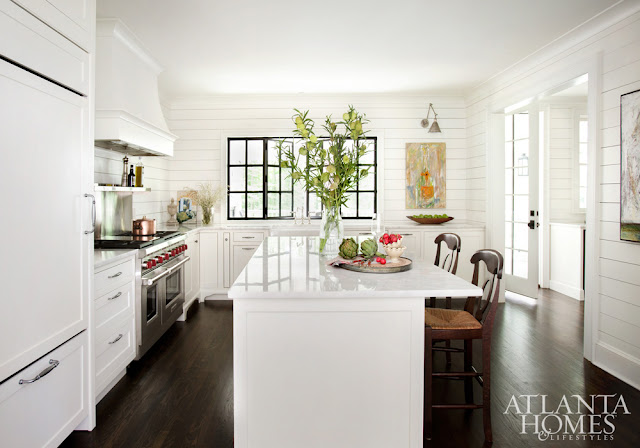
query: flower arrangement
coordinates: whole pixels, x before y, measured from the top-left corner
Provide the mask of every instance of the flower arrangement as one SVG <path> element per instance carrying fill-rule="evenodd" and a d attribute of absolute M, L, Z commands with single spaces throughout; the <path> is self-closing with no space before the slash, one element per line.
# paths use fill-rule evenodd
<path fill-rule="evenodd" d="M 340 207 L 346 204 L 347 198 L 346 192 L 355 188 L 357 183 L 368 175 L 368 169 L 359 167 L 358 162 L 368 151 L 363 141 L 367 137 L 363 126 L 369 122 L 364 114 L 358 113 L 351 104 L 348 111 L 343 114 L 341 121 L 334 121 L 329 114 L 321 128 L 328 137 L 320 137 L 315 133 L 315 122 L 308 117 L 309 111 L 302 112 L 296 108 L 293 118 L 296 128 L 293 134 L 303 139 L 303 143 L 296 152 L 290 143 L 281 140 L 277 145 L 281 167 L 291 169 L 291 176 L 294 183 L 302 183 L 307 190 L 316 194 L 323 204 L 323 219 L 320 238 L 320 253 L 324 255 L 337 255 L 343 234 L 340 212 Z"/>
<path fill-rule="evenodd" d="M 195 205 L 199 205 L 201 207 L 203 214 L 202 221 L 204 225 L 209 225 L 212 220 L 213 207 L 220 203 L 225 196 L 228 189 L 224 186 L 214 187 L 211 182 L 197 184 L 197 190 L 187 188 L 186 196 L 192 199 Z"/>

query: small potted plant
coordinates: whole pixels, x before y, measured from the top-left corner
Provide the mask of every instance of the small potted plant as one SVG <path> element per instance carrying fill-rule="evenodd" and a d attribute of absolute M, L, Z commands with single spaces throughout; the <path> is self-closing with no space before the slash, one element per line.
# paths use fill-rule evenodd
<path fill-rule="evenodd" d="M 213 208 L 225 197 L 227 189 L 224 186 L 214 187 L 212 183 L 208 182 L 209 183 L 200 183 L 197 190 L 191 189 L 187 189 L 186 195 L 192 199 L 195 205 L 199 205 L 202 210 L 202 221 L 203 225 L 208 226 L 212 224 Z"/>

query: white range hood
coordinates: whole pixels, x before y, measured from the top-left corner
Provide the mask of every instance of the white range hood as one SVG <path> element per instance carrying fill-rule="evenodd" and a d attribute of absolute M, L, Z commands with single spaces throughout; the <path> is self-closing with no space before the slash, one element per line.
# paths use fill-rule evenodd
<path fill-rule="evenodd" d="M 95 145 L 134 156 L 173 156 L 173 143 L 177 137 L 170 132 L 166 124 L 159 101 L 157 77 L 163 69 L 144 47 L 135 35 L 118 19 L 98 19 L 96 41 L 96 88 Z"/>

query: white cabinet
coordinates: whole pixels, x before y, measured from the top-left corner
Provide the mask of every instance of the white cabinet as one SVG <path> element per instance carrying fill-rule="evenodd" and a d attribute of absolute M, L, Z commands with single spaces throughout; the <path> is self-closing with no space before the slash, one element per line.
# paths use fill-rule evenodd
<path fill-rule="evenodd" d="M 7 0 L 3 0 L 0 4 L 0 53 L 3 57 L 16 62 L 59 83 L 83 94 L 90 94 L 90 55 L 86 52 L 17 5 Z"/>
<path fill-rule="evenodd" d="M 92 38 L 95 27 L 95 0 L 11 0 L 23 7 L 23 8 L 86 51 L 90 51 L 92 46 Z"/>
<path fill-rule="evenodd" d="M 3 105 L 0 109 L 0 131 L 4 148 L 0 153 L 0 200 L 6 204 L 15 203 L 17 185 L 21 196 L 29 199 L 29 206 L 20 208 L 19 224 L 15 220 L 5 219 L 0 221 L 0 233 L 12 236 L 3 240 L 3 249 L 11 255 L 11 260 L 2 267 L 4 289 L 3 314 L 7 317 L 0 326 L 0 381 L 6 378 L 87 328 L 90 276 L 92 236 L 83 233 L 90 229 L 91 203 L 84 195 L 86 188 L 86 165 L 91 166 L 93 147 L 88 145 L 90 136 L 88 100 L 0 59 L 0 97 Z M 54 236 L 43 246 L 41 238 L 32 237 L 43 233 L 43 217 L 47 217 L 46 234 Z M 33 269 L 37 257 L 44 257 L 51 266 L 46 269 Z"/>
<path fill-rule="evenodd" d="M 86 400 L 88 383 L 86 380 L 87 336 L 85 331 L 78 335 L 8 379 L 0 385 L 0 439 L 2 446 L 15 448 L 48 447 L 57 447 L 85 417 L 88 413 Z M 42 376 L 34 382 L 28 383 L 23 380 L 34 380 L 38 375 Z"/>
<path fill-rule="evenodd" d="M 254 244 L 250 245 L 234 245 L 232 254 L 233 266 L 232 276 L 231 283 L 233 284 L 247 264 L 259 246 L 259 244 Z"/>
<path fill-rule="evenodd" d="M 136 357 L 135 308 L 135 254 L 129 258 L 95 268 L 94 283 L 96 291 L 94 304 L 95 314 L 94 344 L 95 356 L 95 395 L 99 401 L 124 374 L 128 365 Z"/>
<path fill-rule="evenodd" d="M 190 261 L 186 263 L 184 268 L 185 300 L 183 307 L 185 313 L 191 305 L 200 295 L 200 247 L 199 232 L 193 232 L 188 234 L 185 243 L 187 246 L 186 255 L 190 257 Z M 184 313 L 178 320 L 183 321 L 187 318 Z"/>
<path fill-rule="evenodd" d="M 434 262 L 437 248 L 434 242 L 435 238 L 441 233 L 450 232 L 454 233 L 460 236 L 461 242 L 461 251 L 459 255 L 458 267 L 456 275 L 461 277 L 468 281 L 471 281 L 473 272 L 473 266 L 470 262 L 472 256 L 476 251 L 484 248 L 484 241 L 485 239 L 484 230 L 476 229 L 454 229 L 438 228 L 436 229 L 430 229 L 422 233 L 423 245 L 423 259 L 428 262 Z"/>
<path fill-rule="evenodd" d="M 219 288 L 220 259 L 219 248 L 219 232 L 201 231 L 199 236 L 200 264 L 199 270 L 200 274 L 200 286 L 201 294 L 203 298 L 216 292 Z M 223 259 L 226 263 L 228 258 Z"/>

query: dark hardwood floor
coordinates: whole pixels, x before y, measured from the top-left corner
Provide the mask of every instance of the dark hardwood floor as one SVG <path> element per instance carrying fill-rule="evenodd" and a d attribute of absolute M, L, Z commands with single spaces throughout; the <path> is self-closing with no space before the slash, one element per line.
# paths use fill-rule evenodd
<path fill-rule="evenodd" d="M 640 411 L 640 392 L 582 359 L 583 306 L 579 301 L 542 289 L 539 299 L 510 299 L 500 307 L 494 331 L 492 355 L 492 408 L 494 447 L 640 447 L 638 426 Z M 125 377 L 98 405 L 97 426 L 92 432 L 75 432 L 63 443 L 63 447 L 204 447 L 225 448 L 233 446 L 233 393 L 232 304 L 227 301 L 208 301 L 195 307 L 186 323 L 176 323 L 140 362 L 133 363 Z M 616 416 L 614 439 L 607 441 L 539 441 L 535 434 L 520 434 L 521 419 L 512 413 L 504 414 L 512 395 L 545 394 L 554 409 L 562 396 L 579 395 L 585 398 L 593 394 L 623 394 L 631 414 Z M 481 411 L 453 411 L 435 410 L 434 415 L 434 439 L 424 444 L 429 447 L 480 447 L 484 446 Z M 434 383 L 434 402 L 461 401 L 465 398 L 462 382 L 436 379 Z M 436 354 L 435 369 L 445 370 L 444 353 Z M 452 369 L 460 369 L 461 355 L 453 355 Z M 474 359 L 480 359 L 480 343 L 474 345 Z M 532 412 L 539 412 L 538 402 L 532 401 Z M 475 386 L 476 401 L 480 399 L 480 388 Z"/>

